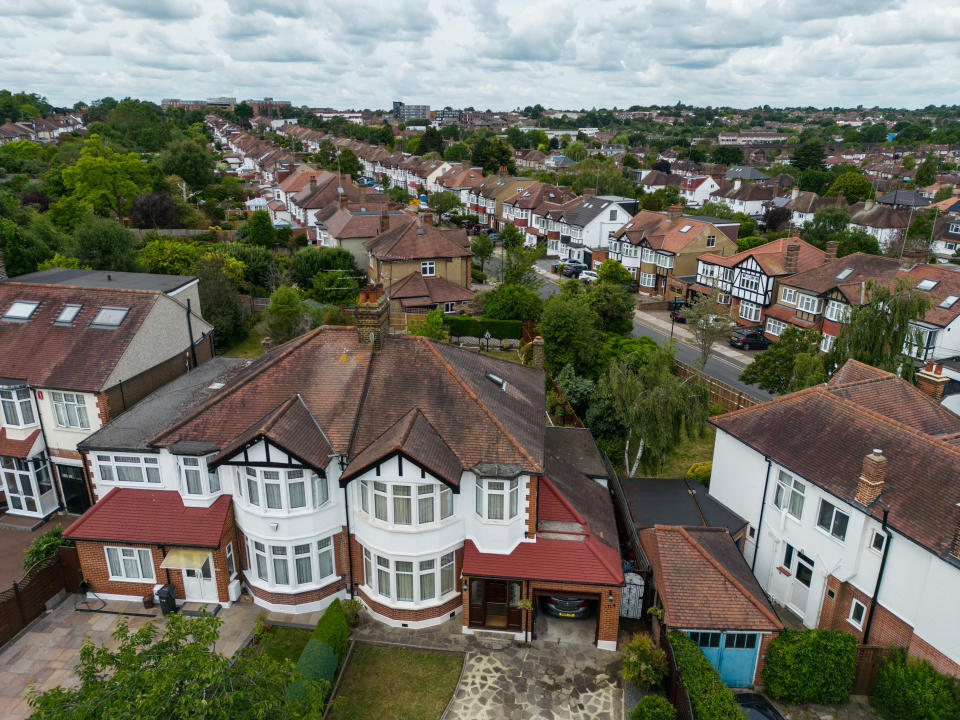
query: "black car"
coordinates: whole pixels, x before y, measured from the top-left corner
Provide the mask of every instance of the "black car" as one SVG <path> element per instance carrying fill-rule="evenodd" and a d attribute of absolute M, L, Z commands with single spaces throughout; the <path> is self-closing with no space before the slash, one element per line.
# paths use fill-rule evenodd
<path fill-rule="evenodd" d="M 749 328 L 739 329 L 735 331 L 729 336 L 728 341 L 731 346 L 743 349 L 766 349 L 773 342 L 765 336 L 761 327 L 756 328 Z"/>
<path fill-rule="evenodd" d="M 558 597 L 550 596 L 543 600 L 543 608 L 545 612 L 556 617 L 575 618 L 582 618 L 588 616 L 591 610 L 589 601 L 582 598 Z"/>
<path fill-rule="evenodd" d="M 689 305 L 681 301 L 670 301 L 669 305 L 670 313 L 670 317 L 676 322 L 683 323 L 687 323 L 686 311 L 689 307 Z"/>
<path fill-rule="evenodd" d="M 569 261 L 562 264 L 561 274 L 566 277 L 578 277 L 581 272 L 588 269 L 587 265 L 578 261 Z"/>
<path fill-rule="evenodd" d="M 747 720 L 784 720 L 783 716 L 778 712 L 768 699 L 761 695 L 754 693 L 742 693 L 735 695 L 735 699 Z"/>

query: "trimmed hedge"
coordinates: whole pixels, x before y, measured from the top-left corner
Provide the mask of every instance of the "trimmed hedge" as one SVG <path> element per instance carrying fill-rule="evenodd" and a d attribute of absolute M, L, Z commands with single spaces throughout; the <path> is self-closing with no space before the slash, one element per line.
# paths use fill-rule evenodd
<path fill-rule="evenodd" d="M 677 711 L 673 706 L 666 698 L 655 695 L 647 695 L 638 703 L 630 714 L 630 720 L 676 720 L 677 716 Z"/>
<path fill-rule="evenodd" d="M 311 635 L 311 639 L 316 639 L 328 645 L 334 652 L 341 664 L 344 660 L 347 651 L 349 631 L 343 607 L 339 599 L 335 599 L 323 613 Z"/>
<path fill-rule="evenodd" d="M 333 649 L 326 643 L 311 636 L 304 648 L 296 665 L 296 673 L 304 676 L 291 682 L 286 691 L 287 699 L 293 701 L 302 701 L 307 699 L 307 689 L 306 682 L 327 682 L 323 694 L 325 699 L 329 694 L 332 687 L 338 666 L 339 660 Z"/>
<path fill-rule="evenodd" d="M 880 665 L 870 702 L 874 709 L 890 720 L 954 720 L 960 717 L 960 680 L 938 672 L 927 661 L 908 658 L 905 653 L 899 652 Z"/>
<path fill-rule="evenodd" d="M 814 629 L 800 631 L 787 629 L 771 642 L 763 672 L 768 694 L 773 698 L 796 704 L 813 703 L 837 704 L 849 698 L 855 677 L 857 640 L 854 636 L 843 631 Z"/>
<path fill-rule="evenodd" d="M 522 337 L 522 321 L 514 320 L 497 320 L 486 318 L 476 318 L 464 315 L 458 316 L 448 316 L 443 319 L 448 327 L 450 335 L 460 337 L 475 337 L 482 338 L 488 329 L 492 337 L 499 339 L 518 339 Z"/>
<path fill-rule="evenodd" d="M 723 682 L 718 672 L 706 657 L 697 644 L 684 634 L 672 630 L 669 635 L 679 673 L 689 695 L 695 720 L 745 720 L 734 698 L 732 691 Z"/>

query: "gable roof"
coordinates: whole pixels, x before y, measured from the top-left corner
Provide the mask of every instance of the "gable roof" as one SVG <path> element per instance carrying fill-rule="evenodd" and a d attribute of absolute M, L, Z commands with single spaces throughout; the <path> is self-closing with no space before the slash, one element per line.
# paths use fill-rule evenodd
<path fill-rule="evenodd" d="M 375 237 L 380 231 L 381 218 L 379 213 L 355 213 L 338 208 L 324 223 L 331 236 L 338 239 L 369 238 Z"/>
<path fill-rule="evenodd" d="M 671 220 L 664 214 L 647 210 L 641 210 L 622 226 L 613 233 L 613 237 L 619 239 L 626 237 L 631 244 L 636 245 L 646 242 L 651 248 L 676 254 L 704 231 L 715 226 L 703 220 L 686 216 L 681 216 Z M 718 229 L 717 238 L 729 238 Z"/>
<path fill-rule="evenodd" d="M 727 256 L 721 256 L 711 253 L 701 255 L 699 259 L 709 263 L 722 265 L 726 267 L 734 267 L 751 256 L 768 276 L 775 276 L 786 275 L 786 259 L 788 247 L 792 244 L 800 245 L 797 260 L 798 273 L 823 264 L 826 253 L 798 237 L 789 237 L 776 239 L 762 245 Z"/>
<path fill-rule="evenodd" d="M 473 253 L 450 237 L 439 231 L 429 222 L 424 223 L 418 218 L 391 220 L 391 227 L 370 240 L 363 241 L 363 245 L 379 260 L 393 261 L 413 260 L 437 258 L 471 257 Z"/>
<path fill-rule="evenodd" d="M 419 271 L 409 274 L 386 289 L 390 299 L 399 300 L 404 308 L 411 307 L 426 307 L 448 302 L 465 302 L 473 299 L 472 292 L 440 276 L 423 277 Z"/>

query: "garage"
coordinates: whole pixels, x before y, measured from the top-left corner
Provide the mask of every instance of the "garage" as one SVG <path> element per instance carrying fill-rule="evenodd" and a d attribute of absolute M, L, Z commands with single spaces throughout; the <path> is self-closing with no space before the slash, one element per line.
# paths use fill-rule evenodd
<path fill-rule="evenodd" d="M 749 687 L 753 685 L 760 645 L 758 633 L 744 632 L 684 631 L 695 642 L 718 671 L 724 683 L 731 687 Z"/>
<path fill-rule="evenodd" d="M 555 591 L 535 592 L 536 604 L 536 617 L 534 625 L 534 640 L 563 645 L 595 645 L 597 639 L 599 615 L 598 610 L 599 595 L 591 595 L 583 593 L 574 594 Z"/>

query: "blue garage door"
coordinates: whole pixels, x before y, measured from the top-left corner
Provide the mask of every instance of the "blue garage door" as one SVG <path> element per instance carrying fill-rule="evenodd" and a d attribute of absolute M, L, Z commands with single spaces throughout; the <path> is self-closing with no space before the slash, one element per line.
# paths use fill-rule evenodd
<path fill-rule="evenodd" d="M 708 659 L 719 672 L 724 683 L 731 687 L 749 687 L 753 685 L 753 678 L 759 644 L 757 633 L 691 631 L 686 633 L 697 643 Z"/>

